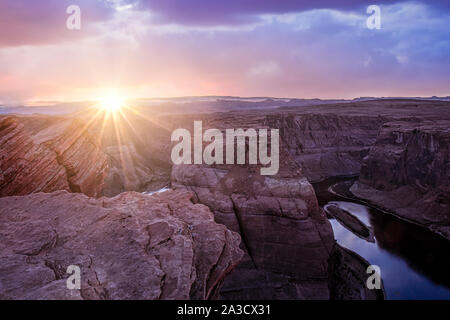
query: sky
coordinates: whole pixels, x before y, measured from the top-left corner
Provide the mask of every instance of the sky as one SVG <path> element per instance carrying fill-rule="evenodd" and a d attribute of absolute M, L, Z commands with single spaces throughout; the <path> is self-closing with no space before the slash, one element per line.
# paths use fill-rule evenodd
<path fill-rule="evenodd" d="M 0 104 L 9 105 L 29 104 L 35 101 L 78 101 L 96 99 L 113 92 L 126 98 L 144 98 L 209 95 L 262 96 L 304 98 L 352 98 L 364 96 L 450 96 L 450 1 L 340 0 L 311 1 L 307 0 L 42 0 L 0 0 Z M 69 5 L 78 5 L 81 10 L 81 30 L 69 30 L 65 24 L 70 15 L 65 11 Z M 381 10 L 381 29 L 367 29 L 366 21 L 370 15 L 366 12 L 368 5 L 378 5 Z"/>

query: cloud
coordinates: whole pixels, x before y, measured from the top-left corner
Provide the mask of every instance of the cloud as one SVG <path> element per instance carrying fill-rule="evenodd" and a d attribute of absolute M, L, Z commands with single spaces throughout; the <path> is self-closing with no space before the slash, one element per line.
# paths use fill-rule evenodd
<path fill-rule="evenodd" d="M 282 70 L 281 69 L 279 65 L 276 61 L 272 61 L 268 60 L 270 61 L 264 61 L 255 65 L 251 67 L 249 71 L 249 75 L 252 77 L 267 77 L 276 75 L 280 74 Z"/>
<path fill-rule="evenodd" d="M 261 4 L 247 10 L 237 10 L 235 1 L 230 2 L 231 7 L 221 19 L 243 13 L 251 17 L 252 24 L 182 24 L 188 20 L 189 12 L 179 21 L 167 10 L 163 19 L 163 11 L 155 11 L 157 7 L 137 6 L 111 15 L 100 6 L 98 18 L 91 20 L 91 27 L 95 26 L 95 32 L 73 41 L 66 41 L 58 36 L 44 40 L 34 39 L 40 45 L 0 48 L 0 98 L 19 99 L 87 99 L 95 96 L 100 88 L 123 87 L 131 96 L 144 97 L 187 95 L 233 95 L 336 98 L 340 97 L 406 95 L 447 95 L 450 70 L 450 16 L 448 11 L 422 2 L 403 2 L 382 6 L 382 30 L 368 30 L 365 24 L 367 17 L 364 7 L 357 9 L 315 9 L 299 11 L 301 7 L 283 7 L 282 1 L 278 1 L 283 10 Z M 210 15 L 215 16 L 224 14 L 210 11 Z M 50 25 L 54 23 L 50 16 L 46 18 Z M 30 43 L 33 37 L 28 37 L 26 43 Z M 62 13 L 65 22 L 65 9 Z"/>
<path fill-rule="evenodd" d="M 250 24 L 256 23 L 261 15 L 268 14 L 282 14 L 300 12 L 315 9 L 324 9 L 324 8 L 341 10 L 345 11 L 359 9 L 375 3 L 370 0 L 323 0 L 319 1 L 305 0 L 231 0 L 224 1 L 208 0 L 128 0 L 130 1 L 137 2 L 140 7 L 150 9 L 153 13 L 159 17 L 159 22 L 163 24 L 175 24 L 193 26 L 208 26 Z M 448 0 L 439 0 L 426 2 L 431 5 L 448 9 L 450 6 Z M 375 1 L 377 5 L 381 5 L 385 4 L 389 5 L 397 3 L 402 1 L 388 0 Z"/>
<path fill-rule="evenodd" d="M 115 10 L 111 7 L 111 2 L 95 0 L 45 0 L 41 1 L 19 0 L 0 0 L 0 47 L 28 45 L 37 45 L 64 41 L 77 39 L 81 37 L 90 35 L 91 30 L 87 27 L 90 23 L 107 19 L 111 17 Z M 66 28 L 66 21 L 68 17 L 66 10 L 69 5 L 77 5 L 81 7 L 82 23 L 82 29 L 79 31 L 71 31 Z"/>
<path fill-rule="evenodd" d="M 233 0 L 223 1 L 201 0 L 190 1 L 182 0 L 139 0 L 138 2 L 141 7 L 150 9 L 154 14 L 158 15 L 161 23 L 174 23 L 182 25 L 193 25 L 197 26 L 206 25 L 223 25 L 250 24 L 258 21 L 258 16 L 264 14 L 278 14 L 303 11 L 318 8 L 333 8 L 348 9 L 358 7 L 367 3 L 367 0 L 342 0 L 338 1 L 328 0 L 321 1 L 299 0 L 267 0 L 263 1 L 259 0 Z"/>

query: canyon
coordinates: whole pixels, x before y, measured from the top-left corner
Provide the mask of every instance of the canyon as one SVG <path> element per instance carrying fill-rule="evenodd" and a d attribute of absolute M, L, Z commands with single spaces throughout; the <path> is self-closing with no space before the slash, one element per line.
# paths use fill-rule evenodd
<path fill-rule="evenodd" d="M 61 271 L 69 262 L 67 248 L 73 248 L 87 272 L 79 298 L 129 298 L 152 299 L 160 298 L 225 299 L 382 299 L 384 294 L 365 287 L 367 261 L 336 243 L 331 226 L 311 184 L 332 177 L 360 177 L 349 190 L 355 197 L 429 229 L 449 239 L 449 163 L 448 154 L 450 102 L 395 99 L 380 100 L 216 112 L 166 114 L 142 108 L 126 114 L 119 124 L 108 121 L 87 109 L 68 116 L 23 115 L 5 115 L 0 117 L 0 192 L 2 233 L 9 241 L 0 250 L 1 257 L 11 257 L 0 263 L 2 289 L 1 296 L 18 299 L 20 284 L 30 286 L 30 297 L 66 297 L 60 286 L 63 281 Z M 170 159 L 172 144 L 169 137 L 176 128 L 191 128 L 195 120 L 201 120 L 205 129 L 214 128 L 223 131 L 229 128 L 280 129 L 280 168 L 275 176 L 260 176 L 260 165 L 220 165 L 192 164 L 172 165 Z M 161 256 L 166 263 L 142 267 L 155 270 L 155 276 L 145 278 L 150 289 L 129 287 L 133 272 L 123 278 L 114 279 L 118 267 L 138 269 Z M 129 255 L 136 265 L 112 266 L 113 262 Z M 173 190 L 149 196 L 141 192 L 157 190 L 167 186 Z M 145 244 L 155 238 L 161 239 L 149 253 Z M 46 283 L 36 283 L 42 273 Z M 98 269 L 93 268 L 88 257 L 92 257 Z M 30 227 L 34 230 L 26 242 Z M 95 273 L 104 275 L 95 281 Z M 105 239 L 96 249 L 96 242 Z M 198 226 L 195 232 L 189 228 Z"/>
<path fill-rule="evenodd" d="M 403 122 L 391 122 L 383 125 L 378 136 L 375 144 L 363 162 L 359 181 L 354 184 L 350 190 L 355 196 L 365 199 L 371 203 L 391 211 L 403 218 L 422 225 L 450 240 L 450 182 L 449 178 L 450 168 L 449 154 L 450 130 L 448 121 L 438 120 L 430 122 L 424 121 L 419 123 Z"/>

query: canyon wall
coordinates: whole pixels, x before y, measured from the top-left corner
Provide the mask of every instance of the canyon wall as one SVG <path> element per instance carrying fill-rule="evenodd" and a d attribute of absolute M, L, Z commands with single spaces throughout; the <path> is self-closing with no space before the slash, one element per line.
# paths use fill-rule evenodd
<path fill-rule="evenodd" d="M 268 127 L 280 128 L 280 135 L 289 152 L 301 167 L 304 174 L 311 182 L 319 181 L 328 177 L 357 175 L 360 171 L 362 160 L 368 153 L 376 138 L 380 125 L 385 121 L 383 117 L 373 116 L 355 116 L 331 114 L 311 114 L 281 113 L 268 116 L 266 120 Z"/>
<path fill-rule="evenodd" d="M 168 185 L 171 165 L 169 156 L 170 152 L 170 133 L 146 119 L 132 119 L 134 126 L 131 126 L 124 118 L 116 122 L 110 117 L 95 117 L 90 113 L 64 117 L 39 115 L 27 116 L 0 116 L 0 196 L 17 195 L 24 195 L 36 192 L 52 192 L 58 190 L 65 190 L 95 197 L 104 196 L 114 196 L 126 191 L 144 191 L 158 189 Z"/>
<path fill-rule="evenodd" d="M 357 197 L 365 199 L 376 205 L 389 210 L 405 219 L 415 222 L 443 235 L 450 239 L 450 203 L 449 199 L 450 189 L 449 175 L 450 171 L 449 150 L 450 134 L 449 121 L 444 120 L 440 121 L 424 121 L 420 122 L 410 121 L 393 122 L 384 124 L 376 141 L 369 154 L 364 160 L 359 181 L 350 189 Z"/>
<path fill-rule="evenodd" d="M 99 196 L 102 192 L 104 179 L 108 171 L 107 159 L 100 147 L 87 132 L 83 124 L 76 119 L 52 118 L 47 116 L 43 119 L 38 116 L 34 117 L 7 117 L 0 117 L 0 196 L 17 195 L 23 195 L 36 192 L 50 192 L 58 190 L 65 190 L 84 193 L 90 196 Z"/>
<path fill-rule="evenodd" d="M 132 192 L 123 193 L 116 197 L 95 199 L 79 194 L 58 191 L 53 193 L 38 193 L 26 196 L 0 198 L 0 227 L 2 238 L 0 245 L 0 299 L 211 299 L 216 298 L 225 277 L 236 267 L 243 254 L 239 248 L 240 236 L 214 221 L 213 214 L 205 205 L 191 203 L 191 193 L 170 191 L 161 194 L 150 196 Z M 66 283 L 69 275 L 66 271 L 69 265 L 77 265 L 81 271 L 81 290 L 68 290 Z"/>
<path fill-rule="evenodd" d="M 446 101 L 422 101 L 411 99 L 383 99 L 381 100 L 363 101 L 299 107 L 287 107 L 266 111 L 264 122 L 267 126 L 280 129 L 280 135 L 292 156 L 302 169 L 309 181 L 316 182 L 326 178 L 338 176 L 359 175 L 363 159 L 375 143 L 380 129 L 384 123 L 396 121 L 436 121 L 443 120 L 450 121 L 449 112 L 450 103 Z"/>

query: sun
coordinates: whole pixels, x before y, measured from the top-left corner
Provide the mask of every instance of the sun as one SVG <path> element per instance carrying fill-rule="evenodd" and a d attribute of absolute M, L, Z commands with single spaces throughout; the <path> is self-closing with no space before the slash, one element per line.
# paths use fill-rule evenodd
<path fill-rule="evenodd" d="M 99 101 L 98 106 L 105 111 L 112 112 L 116 112 L 121 110 L 125 105 L 125 99 L 119 96 L 119 95 L 112 94 L 101 98 Z"/>

